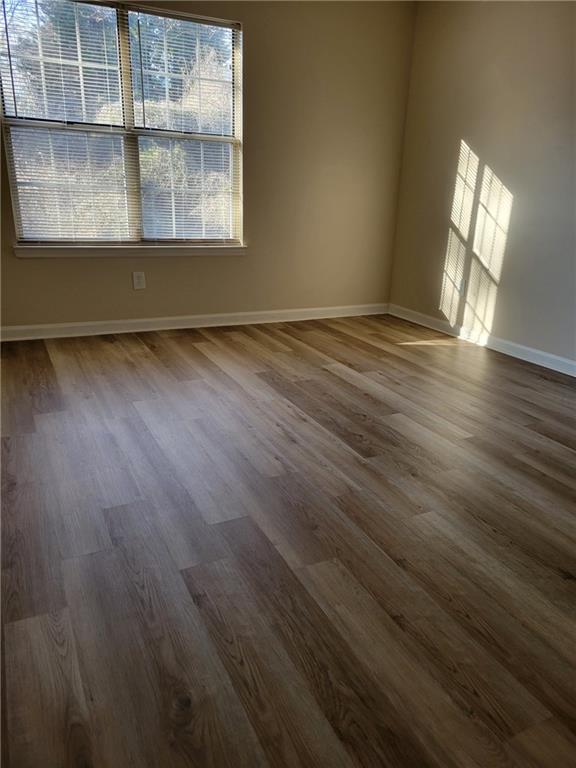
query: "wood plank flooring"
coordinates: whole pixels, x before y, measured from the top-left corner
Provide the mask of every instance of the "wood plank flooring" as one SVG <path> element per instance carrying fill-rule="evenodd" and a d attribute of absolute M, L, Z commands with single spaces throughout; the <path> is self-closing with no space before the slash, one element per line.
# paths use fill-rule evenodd
<path fill-rule="evenodd" d="M 3 344 L 3 526 L 2 547 L 4 764 L 13 768 L 568 768 L 576 765 L 576 381 L 388 316 L 10 343 Z"/>

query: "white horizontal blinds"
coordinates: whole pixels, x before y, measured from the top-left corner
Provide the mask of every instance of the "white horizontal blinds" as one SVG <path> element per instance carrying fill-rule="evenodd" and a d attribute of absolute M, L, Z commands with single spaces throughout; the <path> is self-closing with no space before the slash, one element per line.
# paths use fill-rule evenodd
<path fill-rule="evenodd" d="M 129 239 L 129 220 L 127 204 L 127 176 L 123 136 L 109 133 L 93 133 L 71 130 L 23 128 L 13 127 L 9 133 L 18 193 L 20 226 L 28 239 L 65 240 L 106 240 Z"/>
<path fill-rule="evenodd" d="M 181 138 L 139 138 L 142 198 L 143 236 L 148 239 L 240 240 L 240 167 L 234 147 L 234 80 L 239 74 L 234 52 L 240 43 L 238 32 L 226 27 L 138 12 L 129 12 L 129 19 L 135 126 L 151 129 L 160 129 L 183 134 Z M 203 134 L 203 141 L 185 137 L 186 133 Z M 229 141 L 210 141 L 209 136 L 229 137 Z"/>
<path fill-rule="evenodd" d="M 139 140 L 144 237 L 150 239 L 232 239 L 234 234 L 232 151 L 231 144 L 187 139 L 159 138 L 141 138 Z"/>
<path fill-rule="evenodd" d="M 1 71 L 5 114 L 11 116 L 37 118 L 59 121 L 98 123 L 122 125 L 122 116 L 118 46 L 115 9 L 60 0 L 4 0 L 4 27 Z"/>
<path fill-rule="evenodd" d="M 0 52 L 4 115 L 17 119 L 7 128 L 7 149 L 19 237 L 28 240 L 128 240 L 137 227 L 128 205 L 129 189 L 134 186 L 123 136 L 81 129 L 82 124 L 123 126 L 123 117 L 116 10 L 112 8 L 71 2 L 67 0 L 3 0 L 3 35 Z M 138 189 L 133 189 L 130 197 L 138 197 Z M 51 127 L 63 122 L 61 130 Z"/>
<path fill-rule="evenodd" d="M 175 131 L 232 136 L 232 113 L 233 31 L 229 28 L 138 12 L 129 12 L 130 39 L 134 89 L 135 122 L 137 126 Z"/>
<path fill-rule="evenodd" d="M 6 144 L 19 238 L 27 240 L 98 241 L 179 240 L 234 242 L 241 240 L 241 94 L 240 31 L 227 26 L 66 0 L 1 0 L 3 17 L 0 21 L 0 73 L 6 129 Z"/>

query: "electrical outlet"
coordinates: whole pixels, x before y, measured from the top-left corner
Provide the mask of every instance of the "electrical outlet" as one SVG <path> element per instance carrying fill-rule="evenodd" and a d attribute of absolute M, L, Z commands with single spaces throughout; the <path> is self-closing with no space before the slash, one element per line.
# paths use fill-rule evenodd
<path fill-rule="evenodd" d="M 134 271 L 132 274 L 133 290 L 141 290 L 146 288 L 146 279 L 145 272 L 141 271 Z"/>

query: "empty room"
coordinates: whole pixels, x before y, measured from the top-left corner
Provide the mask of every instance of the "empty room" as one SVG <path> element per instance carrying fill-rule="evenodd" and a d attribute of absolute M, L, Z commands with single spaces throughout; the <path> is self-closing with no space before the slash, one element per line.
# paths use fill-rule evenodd
<path fill-rule="evenodd" d="M 576 768 L 576 2 L 196 2 L 192 0 L 0 0 L 2 330 L 1 761 L 6 768 Z"/>

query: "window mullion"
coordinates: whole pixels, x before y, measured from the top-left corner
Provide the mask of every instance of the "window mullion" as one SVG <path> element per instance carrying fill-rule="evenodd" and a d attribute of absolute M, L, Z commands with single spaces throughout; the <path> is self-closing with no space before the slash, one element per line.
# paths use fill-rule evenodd
<path fill-rule="evenodd" d="M 117 16 L 120 70 L 122 93 L 124 125 L 126 130 L 124 138 L 124 164 L 126 180 L 126 191 L 128 214 L 128 224 L 130 239 L 141 240 L 143 232 L 138 137 L 130 131 L 134 128 L 134 109 L 132 75 L 131 71 L 128 11 L 121 7 L 117 7 Z"/>

